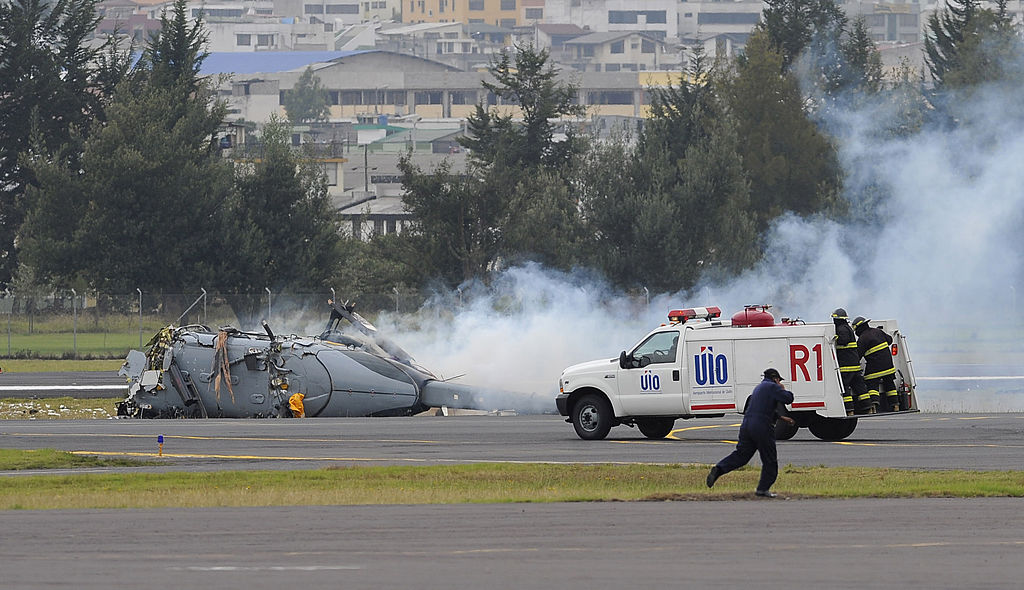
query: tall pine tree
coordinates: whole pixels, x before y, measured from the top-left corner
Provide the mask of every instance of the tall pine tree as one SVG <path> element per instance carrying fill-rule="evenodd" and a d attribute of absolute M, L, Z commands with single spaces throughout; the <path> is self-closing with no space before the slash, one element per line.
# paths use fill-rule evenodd
<path fill-rule="evenodd" d="M 25 212 L 23 199 L 27 187 L 38 183 L 30 167 L 23 166 L 20 160 L 31 149 L 37 158 L 60 151 L 66 144 L 77 142 L 76 146 L 64 150 L 64 157 L 75 159 L 81 147 L 80 141 L 93 118 L 103 118 L 103 104 L 109 97 L 113 86 L 123 77 L 126 58 L 115 50 L 111 43 L 97 46 L 89 42 L 100 19 L 96 10 L 97 0 L 70 0 L 55 2 L 43 0 L 12 0 L 0 3 L 0 148 L 0 285 L 7 285 L 17 267 L 18 257 L 15 248 L 15 237 L 21 226 Z"/>

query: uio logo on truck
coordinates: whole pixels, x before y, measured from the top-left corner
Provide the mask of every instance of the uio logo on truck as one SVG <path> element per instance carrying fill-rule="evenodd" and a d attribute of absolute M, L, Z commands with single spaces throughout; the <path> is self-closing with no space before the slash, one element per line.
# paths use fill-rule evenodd
<path fill-rule="evenodd" d="M 640 375 L 640 387 L 642 391 L 656 391 L 660 390 L 660 376 L 652 373 L 649 369 Z"/>
<path fill-rule="evenodd" d="M 720 385 L 725 384 L 728 380 L 728 376 L 727 357 L 723 354 L 714 355 L 713 346 L 701 346 L 700 352 L 694 356 L 694 376 L 697 385 Z"/>

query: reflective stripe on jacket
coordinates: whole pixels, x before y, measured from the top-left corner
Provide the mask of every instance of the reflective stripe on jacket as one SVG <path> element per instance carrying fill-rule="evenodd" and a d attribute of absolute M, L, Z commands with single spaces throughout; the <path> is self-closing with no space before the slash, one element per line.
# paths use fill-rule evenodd
<path fill-rule="evenodd" d="M 866 365 L 864 371 L 864 379 L 874 379 L 895 373 L 892 355 L 889 348 L 892 342 L 892 338 L 879 328 L 871 327 L 861 332 L 858 342 L 858 354 L 866 359 Z"/>

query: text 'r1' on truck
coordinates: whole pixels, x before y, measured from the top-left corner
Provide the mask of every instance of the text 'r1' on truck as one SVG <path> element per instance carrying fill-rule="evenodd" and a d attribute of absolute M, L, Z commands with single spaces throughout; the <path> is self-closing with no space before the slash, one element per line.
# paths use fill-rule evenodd
<path fill-rule="evenodd" d="M 841 440 L 851 435 L 862 415 L 848 416 L 843 399 L 843 386 L 835 349 L 836 335 L 834 323 L 809 323 L 784 318 L 778 325 L 766 306 L 748 306 L 729 320 L 720 319 L 721 311 L 717 306 L 670 311 L 668 323 L 654 330 L 629 351 L 623 351 L 618 359 L 590 361 L 564 369 L 556 402 L 559 413 L 572 423 L 580 438 L 591 440 L 604 439 L 614 425 L 636 426 L 647 438 L 662 438 L 670 434 L 677 418 L 720 417 L 728 413 L 742 413 L 747 399 L 767 368 L 777 368 L 795 399 L 786 411 L 795 421 L 795 426 L 779 420 L 775 434 L 780 441 L 792 438 L 801 426 L 808 428 L 813 435 L 822 440 Z M 891 345 L 896 385 L 904 402 L 901 410 L 866 415 L 872 417 L 917 412 L 916 385 L 906 341 L 894 320 L 870 321 L 894 339 Z"/>

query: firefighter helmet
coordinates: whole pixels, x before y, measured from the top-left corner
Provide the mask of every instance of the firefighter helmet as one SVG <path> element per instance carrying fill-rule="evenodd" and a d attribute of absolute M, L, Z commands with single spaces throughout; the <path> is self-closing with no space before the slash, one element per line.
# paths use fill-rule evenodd
<path fill-rule="evenodd" d="M 855 331 L 861 326 L 864 325 L 865 327 L 870 320 L 862 316 L 859 316 L 853 320 L 852 326 Z"/>
<path fill-rule="evenodd" d="M 848 316 L 846 310 L 842 308 L 836 308 L 832 313 L 831 317 L 834 319 L 840 319 L 844 320 L 848 319 Z"/>

